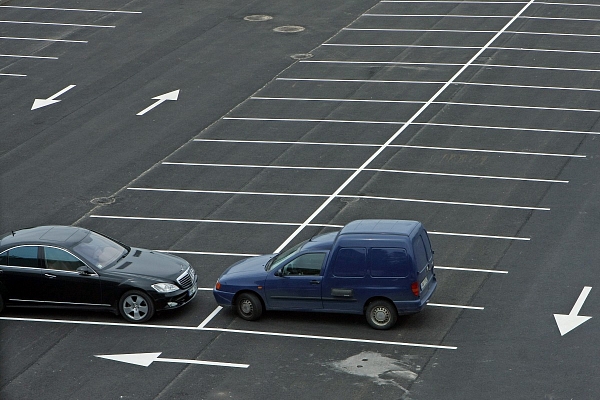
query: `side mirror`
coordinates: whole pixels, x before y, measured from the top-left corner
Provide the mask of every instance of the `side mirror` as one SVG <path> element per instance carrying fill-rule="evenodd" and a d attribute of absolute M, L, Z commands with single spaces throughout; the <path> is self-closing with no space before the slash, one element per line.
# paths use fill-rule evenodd
<path fill-rule="evenodd" d="M 87 266 L 81 266 L 77 268 L 77 272 L 81 275 L 89 275 L 93 274 L 93 271 Z"/>
<path fill-rule="evenodd" d="M 277 270 L 274 274 L 274 276 L 281 277 L 283 276 L 283 269 L 281 268 Z"/>

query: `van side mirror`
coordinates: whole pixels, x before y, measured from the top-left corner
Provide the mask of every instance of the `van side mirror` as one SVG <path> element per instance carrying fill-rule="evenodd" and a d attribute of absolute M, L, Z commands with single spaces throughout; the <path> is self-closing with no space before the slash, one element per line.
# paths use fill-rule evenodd
<path fill-rule="evenodd" d="M 274 274 L 274 276 L 281 277 L 283 276 L 283 269 L 281 268 L 277 270 Z"/>

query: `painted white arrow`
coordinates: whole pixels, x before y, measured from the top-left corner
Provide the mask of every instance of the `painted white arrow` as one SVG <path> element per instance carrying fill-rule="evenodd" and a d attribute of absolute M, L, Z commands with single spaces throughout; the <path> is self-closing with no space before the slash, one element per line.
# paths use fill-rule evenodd
<path fill-rule="evenodd" d="M 137 116 L 143 115 L 154 108 L 166 101 L 168 100 L 175 101 L 179 98 L 178 97 L 180 90 L 177 90 L 152 98 L 153 100 L 157 100 L 156 102 L 145 109 L 136 114 Z"/>
<path fill-rule="evenodd" d="M 187 364 L 192 364 L 241 368 L 248 368 L 249 364 L 242 364 L 218 362 L 193 360 L 164 358 L 159 358 L 161 352 L 156 352 L 154 353 L 136 353 L 124 354 L 102 355 L 94 355 L 96 357 L 142 366 L 147 367 L 154 362 L 182 363 Z"/>
<path fill-rule="evenodd" d="M 578 315 L 584 303 L 592 288 L 587 286 L 583 288 L 583 289 L 571 311 L 568 315 L 560 314 L 554 314 L 554 316 L 560 332 L 562 336 L 574 329 L 585 322 L 592 318 L 588 316 L 580 316 Z"/>
<path fill-rule="evenodd" d="M 70 85 L 53 95 L 46 99 L 34 99 L 34 102 L 32 106 L 31 110 L 33 110 L 47 106 L 53 104 L 60 102 L 62 100 L 56 100 L 54 99 L 75 87 L 77 85 Z"/>

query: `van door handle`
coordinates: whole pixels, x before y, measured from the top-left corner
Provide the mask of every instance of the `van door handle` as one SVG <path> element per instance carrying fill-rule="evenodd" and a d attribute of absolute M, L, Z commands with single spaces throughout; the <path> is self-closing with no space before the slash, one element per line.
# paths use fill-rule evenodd
<path fill-rule="evenodd" d="M 316 285 L 320 284 L 320 281 L 316 280 L 311 280 L 310 283 L 312 285 Z"/>
<path fill-rule="evenodd" d="M 45 273 L 44 275 L 45 277 L 53 279 L 56 278 L 56 275 L 52 275 L 52 274 Z"/>

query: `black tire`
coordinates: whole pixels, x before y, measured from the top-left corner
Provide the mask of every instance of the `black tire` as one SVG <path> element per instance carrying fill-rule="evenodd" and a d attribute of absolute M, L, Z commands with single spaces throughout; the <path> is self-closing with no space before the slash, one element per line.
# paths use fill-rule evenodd
<path fill-rule="evenodd" d="M 124 293 L 119 302 L 119 311 L 123 318 L 129 322 L 138 323 L 142 323 L 148 321 L 154 314 L 155 309 L 151 298 L 144 292 L 136 290 L 132 290 Z"/>
<path fill-rule="evenodd" d="M 370 303 L 367 307 L 365 315 L 368 323 L 372 328 L 382 330 L 389 329 L 394 326 L 397 320 L 397 309 L 391 302 L 384 300 L 377 300 Z"/>
<path fill-rule="evenodd" d="M 246 292 L 242 293 L 237 297 L 235 307 L 237 313 L 241 318 L 245 320 L 252 321 L 259 319 L 263 312 L 262 304 L 259 298 L 256 294 Z"/>

